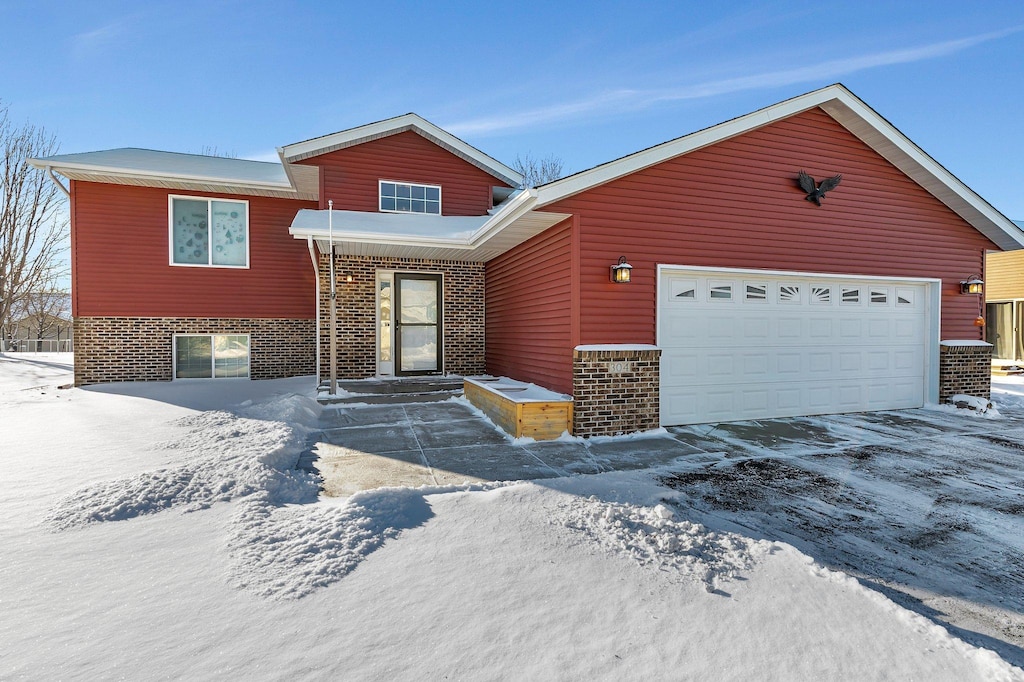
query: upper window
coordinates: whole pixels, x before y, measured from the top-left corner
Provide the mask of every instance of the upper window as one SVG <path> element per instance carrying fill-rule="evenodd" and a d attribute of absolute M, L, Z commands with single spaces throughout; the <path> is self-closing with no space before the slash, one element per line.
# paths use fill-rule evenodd
<path fill-rule="evenodd" d="M 170 232 L 171 264 L 178 265 L 229 267 L 248 267 L 248 202 L 188 197 L 170 197 Z"/>
<path fill-rule="evenodd" d="M 436 186 L 380 181 L 380 211 L 419 213 L 441 215 L 441 186 Z"/>

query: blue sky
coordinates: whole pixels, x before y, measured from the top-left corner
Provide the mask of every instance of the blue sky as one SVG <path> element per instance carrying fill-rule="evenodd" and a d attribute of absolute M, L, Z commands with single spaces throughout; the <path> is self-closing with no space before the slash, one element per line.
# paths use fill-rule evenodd
<path fill-rule="evenodd" d="M 247 158 L 270 159 L 275 147 L 413 110 L 508 164 L 517 154 L 556 155 L 574 172 L 834 82 L 841 82 L 1010 218 L 1024 220 L 1024 2 L 816 2 L 517 3 L 179 2 L 0 2 L 4 38 L 0 66 L 0 98 L 16 121 L 30 121 L 57 134 L 64 153 L 128 146 L 194 152 L 209 146 Z"/>

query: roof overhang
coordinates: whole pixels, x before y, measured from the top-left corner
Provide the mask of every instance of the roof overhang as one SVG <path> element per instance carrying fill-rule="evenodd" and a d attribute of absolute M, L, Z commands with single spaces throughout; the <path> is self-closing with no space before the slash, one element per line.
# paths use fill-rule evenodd
<path fill-rule="evenodd" d="M 67 161 L 58 157 L 28 159 L 26 163 L 40 170 L 49 169 L 71 180 L 124 185 L 190 190 L 195 191 L 297 199 L 314 201 L 318 199 L 319 169 L 315 167 L 303 167 L 292 175 L 286 165 L 285 169 L 292 182 L 274 182 L 224 176 L 215 176 L 193 173 L 181 173 L 122 167 L 106 164 L 95 164 Z"/>
<path fill-rule="evenodd" d="M 330 253 L 333 242 L 334 252 L 343 255 L 486 262 L 500 255 L 571 216 L 567 214 L 531 210 L 537 198 L 531 191 L 523 191 L 491 216 L 469 217 L 430 217 L 434 225 L 443 225 L 446 219 L 450 224 L 450 234 L 416 234 L 413 228 L 402 234 L 401 221 L 416 217 L 404 215 L 334 211 L 337 220 L 333 232 L 323 225 L 323 216 L 328 211 L 303 211 L 307 216 L 318 214 L 314 221 L 298 216 L 289 231 L 296 239 L 313 239 L 321 253 Z M 393 219 L 388 233 L 379 229 L 381 221 Z"/>
<path fill-rule="evenodd" d="M 517 187 L 523 184 L 523 175 L 414 113 L 404 115 L 281 147 L 278 151 L 283 163 L 289 164 L 404 132 L 411 131 L 434 143 L 509 185 Z"/>
<path fill-rule="evenodd" d="M 587 190 L 701 148 L 706 147 L 818 106 L 844 127 L 933 195 L 1003 250 L 1024 249 L 1024 233 L 1021 229 L 922 150 L 885 119 L 840 84 L 835 84 L 615 160 L 537 188 L 537 208 L 542 207 Z"/>

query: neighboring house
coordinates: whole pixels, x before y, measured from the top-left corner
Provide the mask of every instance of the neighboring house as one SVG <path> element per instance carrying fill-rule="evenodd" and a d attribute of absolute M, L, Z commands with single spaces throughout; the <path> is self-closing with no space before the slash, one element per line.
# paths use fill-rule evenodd
<path fill-rule="evenodd" d="M 280 164 L 126 149 L 58 156 L 31 161 L 71 179 L 76 383 L 240 376 L 263 378 L 329 372 L 331 244 L 338 309 L 337 364 L 341 378 L 431 373 L 502 374 L 575 395 L 574 432 L 585 436 L 665 425 L 920 406 L 958 392 L 988 393 L 988 348 L 979 344 L 978 297 L 960 294 L 960 281 L 982 270 L 985 251 L 1024 247 L 1024 233 L 841 85 L 833 85 L 533 189 L 521 190 L 519 174 L 413 113 L 279 148 Z M 818 182 L 841 173 L 842 181 L 815 205 L 797 181 L 801 170 Z M 623 259 L 632 267 L 630 283 L 613 283 L 610 268 Z"/>
<path fill-rule="evenodd" d="M 985 315 L 987 341 L 993 344 L 993 364 L 999 366 L 1024 365 L 1024 250 L 1002 253 L 991 253 L 987 256 L 984 275 L 986 308 Z M 1015 221 L 1018 226 L 1024 228 L 1024 223 Z"/>

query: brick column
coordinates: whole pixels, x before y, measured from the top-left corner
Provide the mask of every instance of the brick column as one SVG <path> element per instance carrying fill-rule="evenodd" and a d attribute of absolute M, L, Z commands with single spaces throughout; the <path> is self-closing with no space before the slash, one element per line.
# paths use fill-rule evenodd
<path fill-rule="evenodd" d="M 978 341 L 945 340 L 940 342 L 939 399 L 940 404 L 946 403 L 951 395 L 962 394 L 990 399 L 991 387 L 991 366 L 992 344 Z"/>
<path fill-rule="evenodd" d="M 599 346 L 579 346 L 573 352 L 573 435 L 580 436 L 617 435 L 654 429 L 660 427 L 660 349 L 649 345 L 603 345 Z"/>

